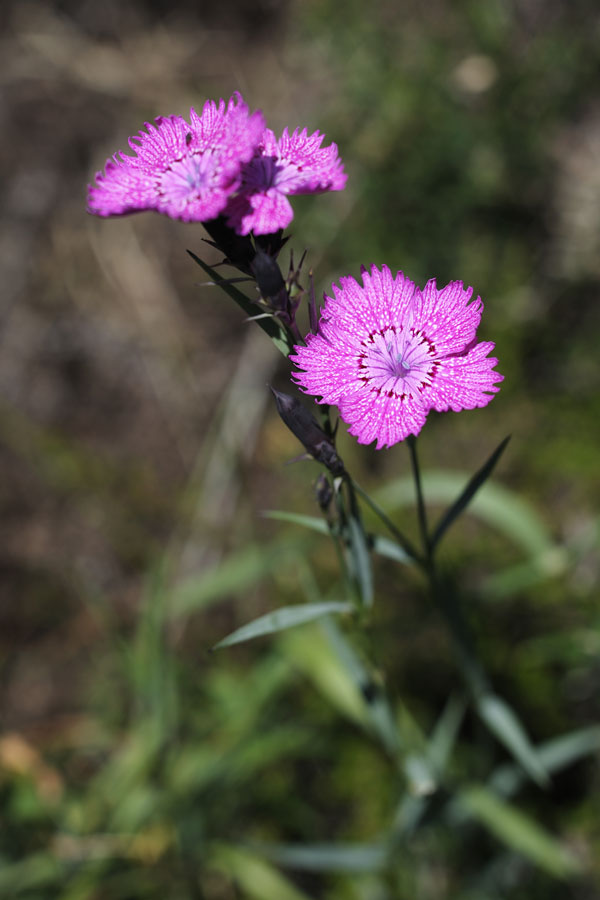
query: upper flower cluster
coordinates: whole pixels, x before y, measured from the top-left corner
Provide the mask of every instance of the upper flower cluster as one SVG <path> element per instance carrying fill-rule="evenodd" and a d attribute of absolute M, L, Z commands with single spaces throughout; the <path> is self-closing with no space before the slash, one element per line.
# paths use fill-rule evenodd
<path fill-rule="evenodd" d="M 272 233 L 287 226 L 293 218 L 293 210 L 286 195 L 315 193 L 343 189 L 347 178 L 335 144 L 322 148 L 323 134 L 316 132 L 309 136 L 306 129 L 296 130 L 290 135 L 286 127 L 279 141 L 270 129 L 266 129 L 252 160 L 242 168 L 242 182 L 240 192 L 229 204 L 226 210 L 230 225 L 240 234 L 247 234 L 251 231 L 257 234 Z"/>
<path fill-rule="evenodd" d="M 236 92 L 227 103 L 207 101 L 200 116 L 191 108 L 189 122 L 180 116 L 158 117 L 128 141 L 134 157 L 118 152 L 106 162 L 105 171 L 96 173 L 96 183 L 88 188 L 88 211 L 96 215 L 111 216 L 152 209 L 183 221 L 208 221 L 222 214 L 238 234 L 269 234 L 287 226 L 294 215 L 286 195 L 343 189 L 346 179 L 335 143 L 322 149 L 323 136 L 318 131 L 309 136 L 306 129 L 289 134 L 286 128 L 279 141 L 266 125 L 261 111 L 250 113 L 240 94 Z"/>
<path fill-rule="evenodd" d="M 308 336 L 306 346 L 298 347 L 290 358 L 302 371 L 294 373 L 295 380 L 310 394 L 320 398 L 319 402 L 338 405 L 341 417 L 350 425 L 350 433 L 366 444 L 376 441 L 378 450 L 419 433 L 430 410 L 440 411 L 469 409 L 487 406 L 504 377 L 493 370 L 498 360 L 488 356 L 495 346 L 489 342 L 477 342 L 476 334 L 483 308 L 480 298 L 472 300 L 472 288 L 465 288 L 460 281 L 452 282 L 440 290 L 432 278 L 422 290 L 399 271 L 395 277 L 388 267 L 372 267 L 370 272 L 362 270 L 362 286 L 352 277 L 340 278 L 340 288 L 333 284 L 333 297 L 326 296 L 317 334 Z"/>

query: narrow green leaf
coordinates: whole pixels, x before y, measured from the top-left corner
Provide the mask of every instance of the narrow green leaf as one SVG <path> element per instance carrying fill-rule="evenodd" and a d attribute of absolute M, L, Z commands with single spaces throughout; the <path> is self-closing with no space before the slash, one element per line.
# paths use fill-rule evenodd
<path fill-rule="evenodd" d="M 349 641 L 333 619 L 328 619 L 321 623 L 320 627 L 325 634 L 329 645 L 328 652 L 341 666 L 346 677 L 362 700 L 362 708 L 366 714 L 365 718 L 367 726 L 379 739 L 389 754 L 396 758 L 400 752 L 400 740 L 397 726 L 386 695 L 380 687 L 374 684 L 371 676 Z"/>
<path fill-rule="evenodd" d="M 552 875 L 563 878 L 576 874 L 580 868 L 577 862 L 560 843 L 544 830 L 540 825 L 484 787 L 475 785 L 460 792 L 458 799 L 460 804 L 467 813 L 481 822 L 501 841 Z"/>
<path fill-rule="evenodd" d="M 243 891 L 245 896 L 258 900 L 310 900 L 309 896 L 298 889 L 269 863 L 247 850 L 236 847 L 222 845 L 214 849 L 209 865 L 219 870 L 228 877 L 234 877 Z"/>
<path fill-rule="evenodd" d="M 571 557 L 567 548 L 556 546 L 524 562 L 511 566 L 487 576 L 484 582 L 485 594 L 499 598 L 509 596 L 528 589 L 541 582 L 562 575 L 571 566 Z"/>
<path fill-rule="evenodd" d="M 259 327 L 266 333 L 283 355 L 287 357 L 293 351 L 293 343 L 290 337 L 274 316 L 256 318 L 259 307 L 242 292 L 220 276 L 217 272 L 191 251 L 187 250 L 192 259 L 207 273 L 217 286 L 230 296 L 246 314 L 250 318 L 256 320 Z"/>
<path fill-rule="evenodd" d="M 334 618 L 325 618 L 312 628 L 289 632 L 283 639 L 281 648 L 297 669 L 304 672 L 320 692 L 335 708 L 378 740 L 392 758 L 398 758 L 400 751 L 400 741 L 395 720 L 385 695 L 378 685 L 374 685 L 370 674 Z"/>
<path fill-rule="evenodd" d="M 392 829 L 394 840 L 405 845 L 406 838 L 413 835 L 426 812 L 429 805 L 429 797 L 422 795 L 406 794 L 401 800 L 395 814 Z"/>
<path fill-rule="evenodd" d="M 167 614 L 168 618 L 177 618 L 205 608 L 227 596 L 242 590 L 266 577 L 275 569 L 306 552 L 307 545 L 305 537 L 301 540 L 284 540 L 274 542 L 267 547 L 251 544 L 229 555 L 214 567 L 184 581 L 173 590 L 169 600 Z"/>
<path fill-rule="evenodd" d="M 436 724 L 429 740 L 427 749 L 428 757 L 438 773 L 444 772 L 457 739 L 467 706 L 466 699 L 463 695 L 459 697 L 453 694 L 449 699 Z"/>
<path fill-rule="evenodd" d="M 404 771 L 410 785 L 411 793 L 417 797 L 424 797 L 433 794 L 437 789 L 438 785 L 429 760 L 427 757 L 421 754 L 408 754 L 404 761 Z"/>
<path fill-rule="evenodd" d="M 419 559 L 419 555 L 413 546 L 411 541 L 401 532 L 377 502 L 358 484 L 354 480 L 352 483 L 353 490 L 358 494 L 371 510 L 381 521 L 396 539 L 396 543 L 402 548 L 411 559 L 415 561 Z"/>
<path fill-rule="evenodd" d="M 56 886 L 60 891 L 60 885 L 64 883 L 66 875 L 66 865 L 58 859 L 55 853 L 41 851 L 22 858 L 14 862 L 10 862 L 4 857 L 0 869 L 0 889 L 5 897 L 22 896 L 26 892 L 31 896 L 30 891 L 44 891 L 35 895 L 40 896 L 53 894 L 52 886 Z"/>
<path fill-rule="evenodd" d="M 538 757 L 549 773 L 560 771 L 587 755 L 600 751 L 600 726 L 593 726 L 562 735 L 536 747 Z M 497 768 L 492 774 L 487 784 L 497 792 L 505 796 L 511 796 L 523 785 L 524 775 L 520 768 L 510 764 L 506 764 Z"/>
<path fill-rule="evenodd" d="M 284 511 L 274 510 L 266 510 L 261 513 L 266 518 L 298 525 L 325 535 L 329 535 L 329 527 L 324 519 L 316 517 Z M 367 538 L 373 552 L 406 565 L 414 565 L 414 559 L 396 542 L 383 536 L 369 534 Z"/>
<path fill-rule="evenodd" d="M 549 780 L 547 771 L 521 723 L 512 709 L 506 702 L 496 695 L 490 693 L 486 693 L 477 698 L 477 710 L 481 718 L 490 730 L 509 751 L 515 759 L 535 782 L 542 787 L 547 786 Z"/>
<path fill-rule="evenodd" d="M 510 439 L 509 435 L 499 445 L 480 469 L 471 478 L 459 496 L 442 517 L 431 536 L 431 549 L 435 548 L 447 530 L 463 511 L 490 476 Z"/>
<path fill-rule="evenodd" d="M 397 543 L 392 540 L 382 536 L 375 535 L 371 537 L 373 552 L 406 565 L 414 565 L 415 560 Z"/>
<path fill-rule="evenodd" d="M 428 764 L 430 780 L 434 781 L 434 788 L 438 787 L 436 781 L 444 772 L 457 738 L 467 705 L 466 698 L 462 696 L 451 695 L 434 728 L 427 744 L 424 756 Z M 404 795 L 397 808 L 392 829 L 393 834 L 402 840 L 416 829 L 428 807 L 427 792 L 423 791 L 419 793 L 413 790 L 412 794 Z"/>
<path fill-rule="evenodd" d="M 329 529 L 326 521 L 321 518 L 291 512 L 276 510 L 266 510 L 261 513 L 263 517 L 275 520 L 292 523 L 318 532 L 322 534 L 329 534 Z"/>
<path fill-rule="evenodd" d="M 303 673 L 334 708 L 346 717 L 363 728 L 369 730 L 368 712 L 361 689 L 337 655 L 333 653 L 328 637 L 329 630 L 326 625 L 335 625 L 334 619 L 325 619 L 306 628 L 287 631 L 282 637 L 280 647 L 284 655 L 292 664 L 295 670 Z"/>
<path fill-rule="evenodd" d="M 541 556 L 553 550 L 555 545 L 543 521 L 531 504 L 508 488 L 488 481 L 474 497 L 468 508 L 468 513 L 476 516 L 506 536 L 509 541 L 518 546 L 529 556 Z M 458 471 L 430 470 L 422 473 L 423 490 L 429 504 L 452 504 L 458 492 L 462 492 L 469 477 L 468 473 Z M 414 505 L 414 485 L 411 477 L 402 477 L 386 484 L 376 494 L 377 499 L 386 505 L 386 509 L 396 509 Z"/>
<path fill-rule="evenodd" d="M 218 649 L 252 639 L 261 636 L 274 633 L 316 620 L 330 614 L 351 612 L 355 609 L 352 604 L 347 602 L 323 602 L 311 604 L 300 604 L 281 608 L 275 611 L 262 616 L 250 623 L 241 627 L 216 644 L 213 649 Z"/>
<path fill-rule="evenodd" d="M 271 845 L 252 845 L 252 849 L 276 864 L 293 869 L 317 872 L 364 873 L 379 871 L 386 866 L 389 855 L 389 848 L 383 843 L 341 844 Z"/>

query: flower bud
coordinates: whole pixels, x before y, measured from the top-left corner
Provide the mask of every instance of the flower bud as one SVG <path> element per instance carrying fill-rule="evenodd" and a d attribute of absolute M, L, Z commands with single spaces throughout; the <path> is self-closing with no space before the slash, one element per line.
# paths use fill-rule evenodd
<path fill-rule="evenodd" d="M 203 224 L 211 239 L 210 244 L 223 253 L 228 263 L 229 263 L 248 275 L 252 274 L 251 265 L 256 252 L 250 237 L 237 234 L 232 228 L 228 226 L 224 217 L 220 216 Z"/>
<path fill-rule="evenodd" d="M 261 296 L 268 301 L 274 309 L 285 310 L 288 304 L 288 296 L 286 286 L 278 264 L 274 257 L 257 246 L 255 255 L 250 265 L 251 270 L 256 280 Z"/>
<path fill-rule="evenodd" d="M 327 477 L 322 472 L 318 478 L 315 487 L 315 496 L 318 504 L 322 512 L 326 514 L 333 498 L 333 489 Z"/>
<path fill-rule="evenodd" d="M 324 465 L 335 475 L 343 474 L 344 468 L 343 463 L 337 454 L 335 447 L 331 439 L 319 425 L 313 416 L 299 400 L 287 394 L 277 391 L 271 387 L 280 417 L 286 425 L 298 439 L 313 458 Z"/>

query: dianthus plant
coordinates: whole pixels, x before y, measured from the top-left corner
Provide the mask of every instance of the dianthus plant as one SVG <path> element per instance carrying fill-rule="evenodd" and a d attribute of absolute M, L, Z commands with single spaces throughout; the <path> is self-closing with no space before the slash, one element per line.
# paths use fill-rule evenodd
<path fill-rule="evenodd" d="M 343 659 L 353 658 L 352 634 L 368 625 L 375 596 L 371 559 L 381 553 L 421 573 L 448 629 L 473 707 L 488 728 L 535 782 L 545 781 L 544 766 L 513 711 L 493 691 L 475 651 L 456 593 L 439 567 L 437 553 L 442 538 L 492 472 L 508 440 L 502 441 L 432 528 L 429 523 L 415 441 L 431 413 L 459 412 L 487 406 L 494 398 L 504 377 L 497 371 L 493 343 L 478 336 L 485 305 L 459 279 L 439 288 L 434 278 L 419 286 L 401 271 L 400 259 L 363 268 L 359 280 L 348 274 L 330 288 L 319 311 L 311 282 L 303 284 L 302 260 L 282 272 L 278 259 L 288 238 L 282 232 L 293 220 L 293 195 L 341 191 L 347 180 L 337 146 L 294 122 L 278 137 L 266 124 L 261 111 L 251 112 L 239 93 L 227 101 L 206 102 L 200 115 L 192 109 L 187 119 L 175 114 L 156 118 L 128 142 L 133 155 L 119 152 L 110 158 L 88 191 L 88 212 L 105 217 L 152 210 L 186 222 L 202 222 L 222 262 L 241 273 L 226 279 L 194 253 L 193 258 L 273 341 L 293 365 L 290 378 L 310 399 L 309 407 L 293 393 L 272 389 L 279 414 L 304 448 L 305 456 L 322 467 L 314 491 L 325 522 L 298 516 L 297 521 L 328 533 L 341 561 L 343 596 L 335 600 L 284 607 L 223 638 L 220 647 L 326 616 Z M 373 453 L 403 442 L 408 446 L 419 526 L 417 537 L 408 536 L 357 483 L 342 460 L 336 442 L 339 429 L 331 420 L 334 410 L 360 444 L 376 444 Z M 373 664 L 365 660 L 349 668 L 362 672 L 360 686 L 374 734 L 380 736 L 389 752 L 402 753 L 391 710 Z M 433 785 L 444 782 L 427 754 L 418 760 Z M 365 506 L 372 521 L 379 521 L 389 534 L 383 536 L 365 528 Z M 306 298 L 308 327 L 302 325 L 298 312 Z M 236 284 L 246 281 L 253 289 L 245 294 Z M 416 769 L 403 767 L 410 784 Z M 335 625 L 335 616 L 342 616 L 345 628 Z"/>

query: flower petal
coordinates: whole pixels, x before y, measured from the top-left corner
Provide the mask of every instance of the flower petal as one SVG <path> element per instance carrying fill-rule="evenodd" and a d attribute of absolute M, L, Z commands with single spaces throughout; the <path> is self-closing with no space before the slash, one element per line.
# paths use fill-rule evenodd
<path fill-rule="evenodd" d="M 251 158 L 264 133 L 264 120 L 260 111 L 251 115 L 239 94 L 234 94 L 228 103 L 207 101 L 200 117 L 191 109 L 190 124 L 180 116 L 159 117 L 128 141 L 136 156 L 129 156 L 120 152 L 107 162 L 105 172 L 96 174 L 96 185 L 90 185 L 88 191 L 88 211 L 101 216 L 118 215 L 145 210 L 155 210 L 185 221 L 205 221 L 218 215 L 224 208 L 230 196 L 239 187 L 242 165 Z"/>
<path fill-rule="evenodd" d="M 228 223 L 238 234 L 247 235 L 252 231 L 256 234 L 271 234 L 286 227 L 293 218 L 293 210 L 285 195 L 274 188 L 271 188 L 265 192 L 250 194 L 241 194 L 230 201 L 225 212 L 228 217 Z"/>
<path fill-rule="evenodd" d="M 383 265 L 380 271 L 376 266 L 372 266 L 370 272 L 363 267 L 361 271 L 364 288 L 364 303 L 369 309 L 369 315 L 371 323 L 371 330 L 383 330 L 390 326 L 402 323 L 408 323 L 408 319 L 412 313 L 413 299 L 416 289 L 415 284 L 400 271 L 394 277 L 387 265 Z"/>
<path fill-rule="evenodd" d="M 104 173 L 100 172 L 96 173 L 96 184 L 88 186 L 88 212 L 105 217 L 124 214 L 136 211 L 155 209 L 159 200 L 157 192 L 155 179 L 142 169 L 128 163 L 129 157 L 115 155 L 115 157 L 107 160 Z"/>
<path fill-rule="evenodd" d="M 479 297 L 472 301 L 473 288 L 469 287 L 465 288 L 462 281 L 451 282 L 441 290 L 437 290 L 436 279 L 430 279 L 422 292 L 418 290 L 415 302 L 414 327 L 421 329 L 435 346 L 437 352 L 441 355 L 448 353 L 460 353 L 474 341 L 484 305 Z"/>
<path fill-rule="evenodd" d="M 286 127 L 278 144 L 279 153 L 278 166 L 280 170 L 276 178 L 277 188 L 287 194 L 311 193 L 332 190 L 341 190 L 345 187 L 347 176 L 343 170 L 343 164 L 338 155 L 337 145 L 333 143 L 324 148 L 320 147 L 325 136 L 317 131 L 309 136 L 306 129 L 297 129 L 290 135 Z"/>
<path fill-rule="evenodd" d="M 355 391 L 360 382 L 359 361 L 356 349 L 341 350 L 320 335 L 308 335 L 306 347 L 296 347 L 295 355 L 290 356 L 290 360 L 303 371 L 293 372 L 292 377 L 309 394 L 322 397 L 324 403 L 337 404 L 344 395 Z"/>
<path fill-rule="evenodd" d="M 293 215 L 292 206 L 284 199 L 288 195 L 343 189 L 347 179 L 335 144 L 322 148 L 323 135 L 317 132 L 309 136 L 306 129 L 289 134 L 286 128 L 278 142 L 271 129 L 265 129 L 255 156 L 243 169 L 240 195 L 232 198 L 225 211 L 228 218 L 228 224 L 240 234 L 247 234 L 252 231 L 257 234 L 268 234 L 284 228 L 291 222 Z"/>
<path fill-rule="evenodd" d="M 359 443 L 368 444 L 377 441 L 376 448 L 388 447 L 403 440 L 411 434 L 417 436 L 424 424 L 427 416 L 427 411 L 417 399 L 409 396 L 401 398 L 393 394 L 391 396 L 382 392 L 371 391 L 366 388 L 364 390 L 342 398 L 338 404 L 342 419 L 351 425 L 349 432 L 357 437 Z"/>
<path fill-rule="evenodd" d="M 333 297 L 326 296 L 322 316 L 333 324 L 330 330 L 349 335 L 367 337 L 374 332 L 401 322 L 411 309 L 411 300 L 415 291 L 415 284 L 400 272 L 394 277 L 388 267 L 384 265 L 380 271 L 373 265 L 370 272 L 362 268 L 363 287 L 352 277 L 340 277 L 339 282 L 340 286 L 332 285 Z"/>
<path fill-rule="evenodd" d="M 480 342 L 463 355 L 453 356 L 440 360 L 433 381 L 422 393 L 422 401 L 439 412 L 450 410 L 457 411 L 485 406 L 492 400 L 495 393 L 499 391 L 497 384 L 505 377 L 493 370 L 498 360 L 487 355 L 493 350 L 495 345 L 490 342 Z"/>

